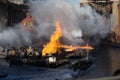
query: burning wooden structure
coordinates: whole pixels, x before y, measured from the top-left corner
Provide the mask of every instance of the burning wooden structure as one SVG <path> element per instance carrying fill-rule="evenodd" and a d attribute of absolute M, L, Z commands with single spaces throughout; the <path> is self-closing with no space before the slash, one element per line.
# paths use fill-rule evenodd
<path fill-rule="evenodd" d="M 81 58 L 81 56 L 83 57 L 86 57 L 86 55 L 81 55 L 81 53 L 84 54 L 83 50 L 82 52 L 77 52 L 79 53 L 74 54 L 74 51 L 82 49 L 87 50 L 91 50 L 94 48 L 88 45 L 84 46 L 66 45 L 61 43 L 59 39 L 60 39 L 61 36 L 62 38 L 62 30 L 60 24 L 59 20 L 58 22 L 57 20 L 55 30 L 51 36 L 50 37 L 50 41 L 46 44 L 44 45 L 42 49 L 39 46 L 37 50 L 34 50 L 30 47 L 26 49 L 26 48 L 19 49 L 17 48 L 12 48 L 7 51 L 7 56 L 6 58 L 10 64 L 19 65 L 34 65 L 44 67 L 54 67 L 68 63 L 69 63 L 69 58 L 74 57 L 76 58 L 77 57 Z M 9 26 L 15 24 L 13 23 L 17 23 L 21 22 L 23 25 L 25 24 L 20 21 L 23 20 L 23 22 L 24 22 L 23 18 L 24 19 L 26 15 L 26 11 L 28 8 L 28 6 L 26 5 L 19 5 L 9 2 L 7 3 L 8 9 L 8 24 Z M 15 14 L 18 13 L 20 14 Z M 26 22 L 25 25 L 27 24 Z"/>
<path fill-rule="evenodd" d="M 70 54 L 71 54 L 75 57 L 75 54 L 76 56 L 77 57 L 81 56 L 80 57 L 80 58 L 85 57 L 87 56 L 83 55 L 84 53 L 85 52 L 78 52 L 77 55 L 75 53 L 74 55 L 74 51 L 79 50 L 77 49 L 91 50 L 94 48 L 88 45 L 84 46 L 77 46 L 69 45 L 65 45 L 61 43 L 60 43 L 59 39 L 62 35 L 62 30 L 60 24 L 60 23 L 58 20 L 56 23 L 55 30 L 51 36 L 50 37 L 50 41 L 46 44 L 44 46 L 42 50 L 40 49 L 39 51 L 39 46 L 37 50 L 36 47 L 34 50 L 32 47 L 26 48 L 28 49 L 24 48 L 23 48 L 19 50 L 15 48 L 11 49 L 8 54 L 9 54 L 6 59 L 10 62 L 10 64 L 24 65 L 23 64 L 29 65 L 33 65 L 43 67 L 55 67 L 66 64 L 67 63 L 69 63 L 69 58 L 71 57 Z M 79 53 L 79 56 L 78 54 Z"/>

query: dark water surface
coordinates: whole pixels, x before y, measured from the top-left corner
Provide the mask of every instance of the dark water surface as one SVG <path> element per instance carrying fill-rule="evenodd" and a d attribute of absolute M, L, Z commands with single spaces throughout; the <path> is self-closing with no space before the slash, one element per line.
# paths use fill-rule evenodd
<path fill-rule="evenodd" d="M 87 78 L 91 78 L 89 79 L 93 78 L 97 78 L 108 77 L 113 76 L 114 72 L 118 69 L 120 69 L 120 47 L 115 47 L 108 45 L 102 45 L 98 47 L 94 47 L 96 48 L 93 53 L 93 55 L 96 59 L 95 62 L 96 68 L 95 66 L 94 70 L 91 71 L 82 77 L 83 79 Z"/>
<path fill-rule="evenodd" d="M 49 80 L 62 79 L 62 80 L 66 79 L 71 78 L 71 77 L 74 72 L 70 70 L 66 69 L 61 69 L 63 70 L 57 69 L 49 69 L 36 67 L 24 66 L 25 67 L 18 66 L 6 67 L 2 67 L 1 65 L 0 70 L 2 72 L 4 72 L 8 74 L 9 75 L 5 78 L 0 80 Z"/>
<path fill-rule="evenodd" d="M 52 69 L 36 67 L 28 66 L 0 66 L 0 72 L 3 72 L 8 74 L 9 75 L 5 78 L 1 79 L 2 80 L 54 80 L 58 79 L 63 80 L 69 79 L 79 74 L 80 73 L 82 72 L 79 71 L 75 72 L 71 70 L 67 69 Z M 90 78 L 94 78 L 107 77 L 112 76 L 115 70 L 120 69 L 120 48 L 118 48 L 107 46 L 99 46 L 101 47 L 96 47 L 94 51 L 93 52 L 93 57 L 95 57 L 96 58 L 95 63 L 96 66 L 91 70 L 87 72 L 83 75 L 81 76 L 83 77 L 77 77 L 78 80 L 82 78 L 83 79 Z M 3 60 L 0 60 L 2 62 L 5 64 Z"/>

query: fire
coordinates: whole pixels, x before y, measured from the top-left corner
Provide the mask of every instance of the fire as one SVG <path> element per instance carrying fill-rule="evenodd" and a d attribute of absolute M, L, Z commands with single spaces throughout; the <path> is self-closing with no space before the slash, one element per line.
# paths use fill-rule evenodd
<path fill-rule="evenodd" d="M 59 39 L 62 35 L 62 30 L 60 26 L 60 22 L 58 20 L 56 23 L 56 27 L 54 32 L 51 36 L 50 39 L 50 43 L 49 41 L 46 45 L 45 44 L 43 49 L 42 52 L 42 56 L 45 56 L 47 54 L 52 54 L 57 52 L 58 48 L 65 48 L 65 51 L 72 51 L 78 49 L 85 49 L 92 50 L 93 48 L 92 47 L 87 45 L 85 46 L 75 46 L 69 45 L 71 46 L 66 45 L 62 45 L 59 41 Z"/>
<path fill-rule="evenodd" d="M 65 51 L 73 51 L 79 49 L 83 49 L 92 50 L 94 48 L 92 47 L 87 45 L 85 46 L 75 46 L 69 45 L 71 46 L 63 45 L 60 47 L 65 48 Z"/>
<path fill-rule="evenodd" d="M 57 49 L 60 45 L 59 39 L 62 35 L 62 31 L 60 25 L 60 24 L 57 20 L 56 24 L 56 28 L 53 34 L 50 38 L 50 42 L 45 45 L 44 46 L 44 47 L 42 51 L 42 55 L 45 56 L 48 52 L 48 54 L 51 53 L 56 53 L 57 51 Z"/>

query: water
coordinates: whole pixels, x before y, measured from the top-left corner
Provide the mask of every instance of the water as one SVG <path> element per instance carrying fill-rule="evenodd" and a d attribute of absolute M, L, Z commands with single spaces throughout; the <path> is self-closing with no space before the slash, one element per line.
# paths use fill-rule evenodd
<path fill-rule="evenodd" d="M 118 69 L 120 69 L 120 46 L 119 48 L 108 45 L 102 45 L 98 47 L 95 47 L 95 50 L 93 51 L 93 55 L 96 59 L 95 62 L 96 68 L 95 66 L 94 70 L 90 71 L 90 72 L 83 76 L 82 77 L 82 79 L 87 79 L 85 78 L 89 79 L 96 78 L 108 77 L 113 76 L 114 72 Z M 77 77 L 80 78 L 81 78 L 81 77 Z M 78 78 L 77 80 L 79 80 Z"/>
<path fill-rule="evenodd" d="M 90 68 L 89 70 L 85 72 L 79 71 L 74 72 L 73 70 L 65 69 L 54 69 L 44 68 L 29 66 L 10 66 L 10 68 L 7 64 L 7 66 L 0 66 L 0 72 L 3 72 L 8 74 L 9 75 L 5 78 L 1 79 L 2 80 L 57 80 L 55 79 L 64 80 L 69 80 L 71 78 L 75 77 L 74 79 L 78 79 L 78 80 L 82 78 L 83 79 L 90 78 L 94 78 L 107 77 L 112 76 L 112 75 L 116 69 L 120 69 L 120 63 L 119 65 L 120 57 L 120 48 L 115 48 L 107 46 L 104 46 L 100 47 L 95 47 L 97 48 L 93 51 L 93 55 L 96 59 L 95 64 L 94 62 L 95 66 Z M 79 77 L 76 77 L 77 75 Z"/>
<path fill-rule="evenodd" d="M 54 69 L 44 68 L 29 66 L 9 66 L 11 67 L 5 66 L 0 66 L 0 72 L 3 72 L 8 74 L 7 78 L 2 79 L 5 80 L 55 80 L 56 79 L 63 78 L 63 80 L 71 77 L 74 72 L 72 70 L 64 69 Z M 66 76 L 65 78 L 63 77 Z"/>
<path fill-rule="evenodd" d="M 27 66 L 0 66 L 0 72 L 3 72 L 8 74 L 9 75 L 5 78 L 0 80 L 57 80 L 55 79 L 64 80 L 68 80 L 79 75 L 85 74 L 90 71 L 93 70 L 91 69 L 95 67 L 94 66 L 90 66 L 92 67 L 85 71 L 79 71 L 79 70 L 75 72 L 72 70 L 66 68 L 62 69 L 58 69 L 44 68 L 39 67 Z"/>

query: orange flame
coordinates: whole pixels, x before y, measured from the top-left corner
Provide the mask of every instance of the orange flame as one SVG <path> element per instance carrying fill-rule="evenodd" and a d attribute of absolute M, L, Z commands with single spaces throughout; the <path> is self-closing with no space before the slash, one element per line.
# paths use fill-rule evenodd
<path fill-rule="evenodd" d="M 65 48 L 66 51 L 72 51 L 78 49 L 85 49 L 92 50 L 93 48 L 92 47 L 87 45 L 85 46 L 75 46 L 69 45 L 71 46 L 65 45 L 60 44 L 59 39 L 62 35 L 62 31 L 60 25 L 60 24 L 57 20 L 56 25 L 56 27 L 54 32 L 51 36 L 50 39 L 50 43 L 49 41 L 46 45 L 45 44 L 43 49 L 42 52 L 42 56 L 45 56 L 47 54 L 52 54 L 57 52 L 58 48 Z"/>
<path fill-rule="evenodd" d="M 57 49 L 60 44 L 59 39 L 62 35 L 62 31 L 60 25 L 60 24 L 57 20 L 56 24 L 56 28 L 53 34 L 50 38 L 50 42 L 45 45 L 42 51 L 42 55 L 45 56 L 48 52 L 48 54 L 51 53 L 56 53 L 57 51 Z"/>
<path fill-rule="evenodd" d="M 65 48 L 65 51 L 73 51 L 79 49 L 83 49 L 92 50 L 94 48 L 92 47 L 87 45 L 85 46 L 75 46 L 69 45 L 71 46 L 63 45 L 59 47 Z"/>

